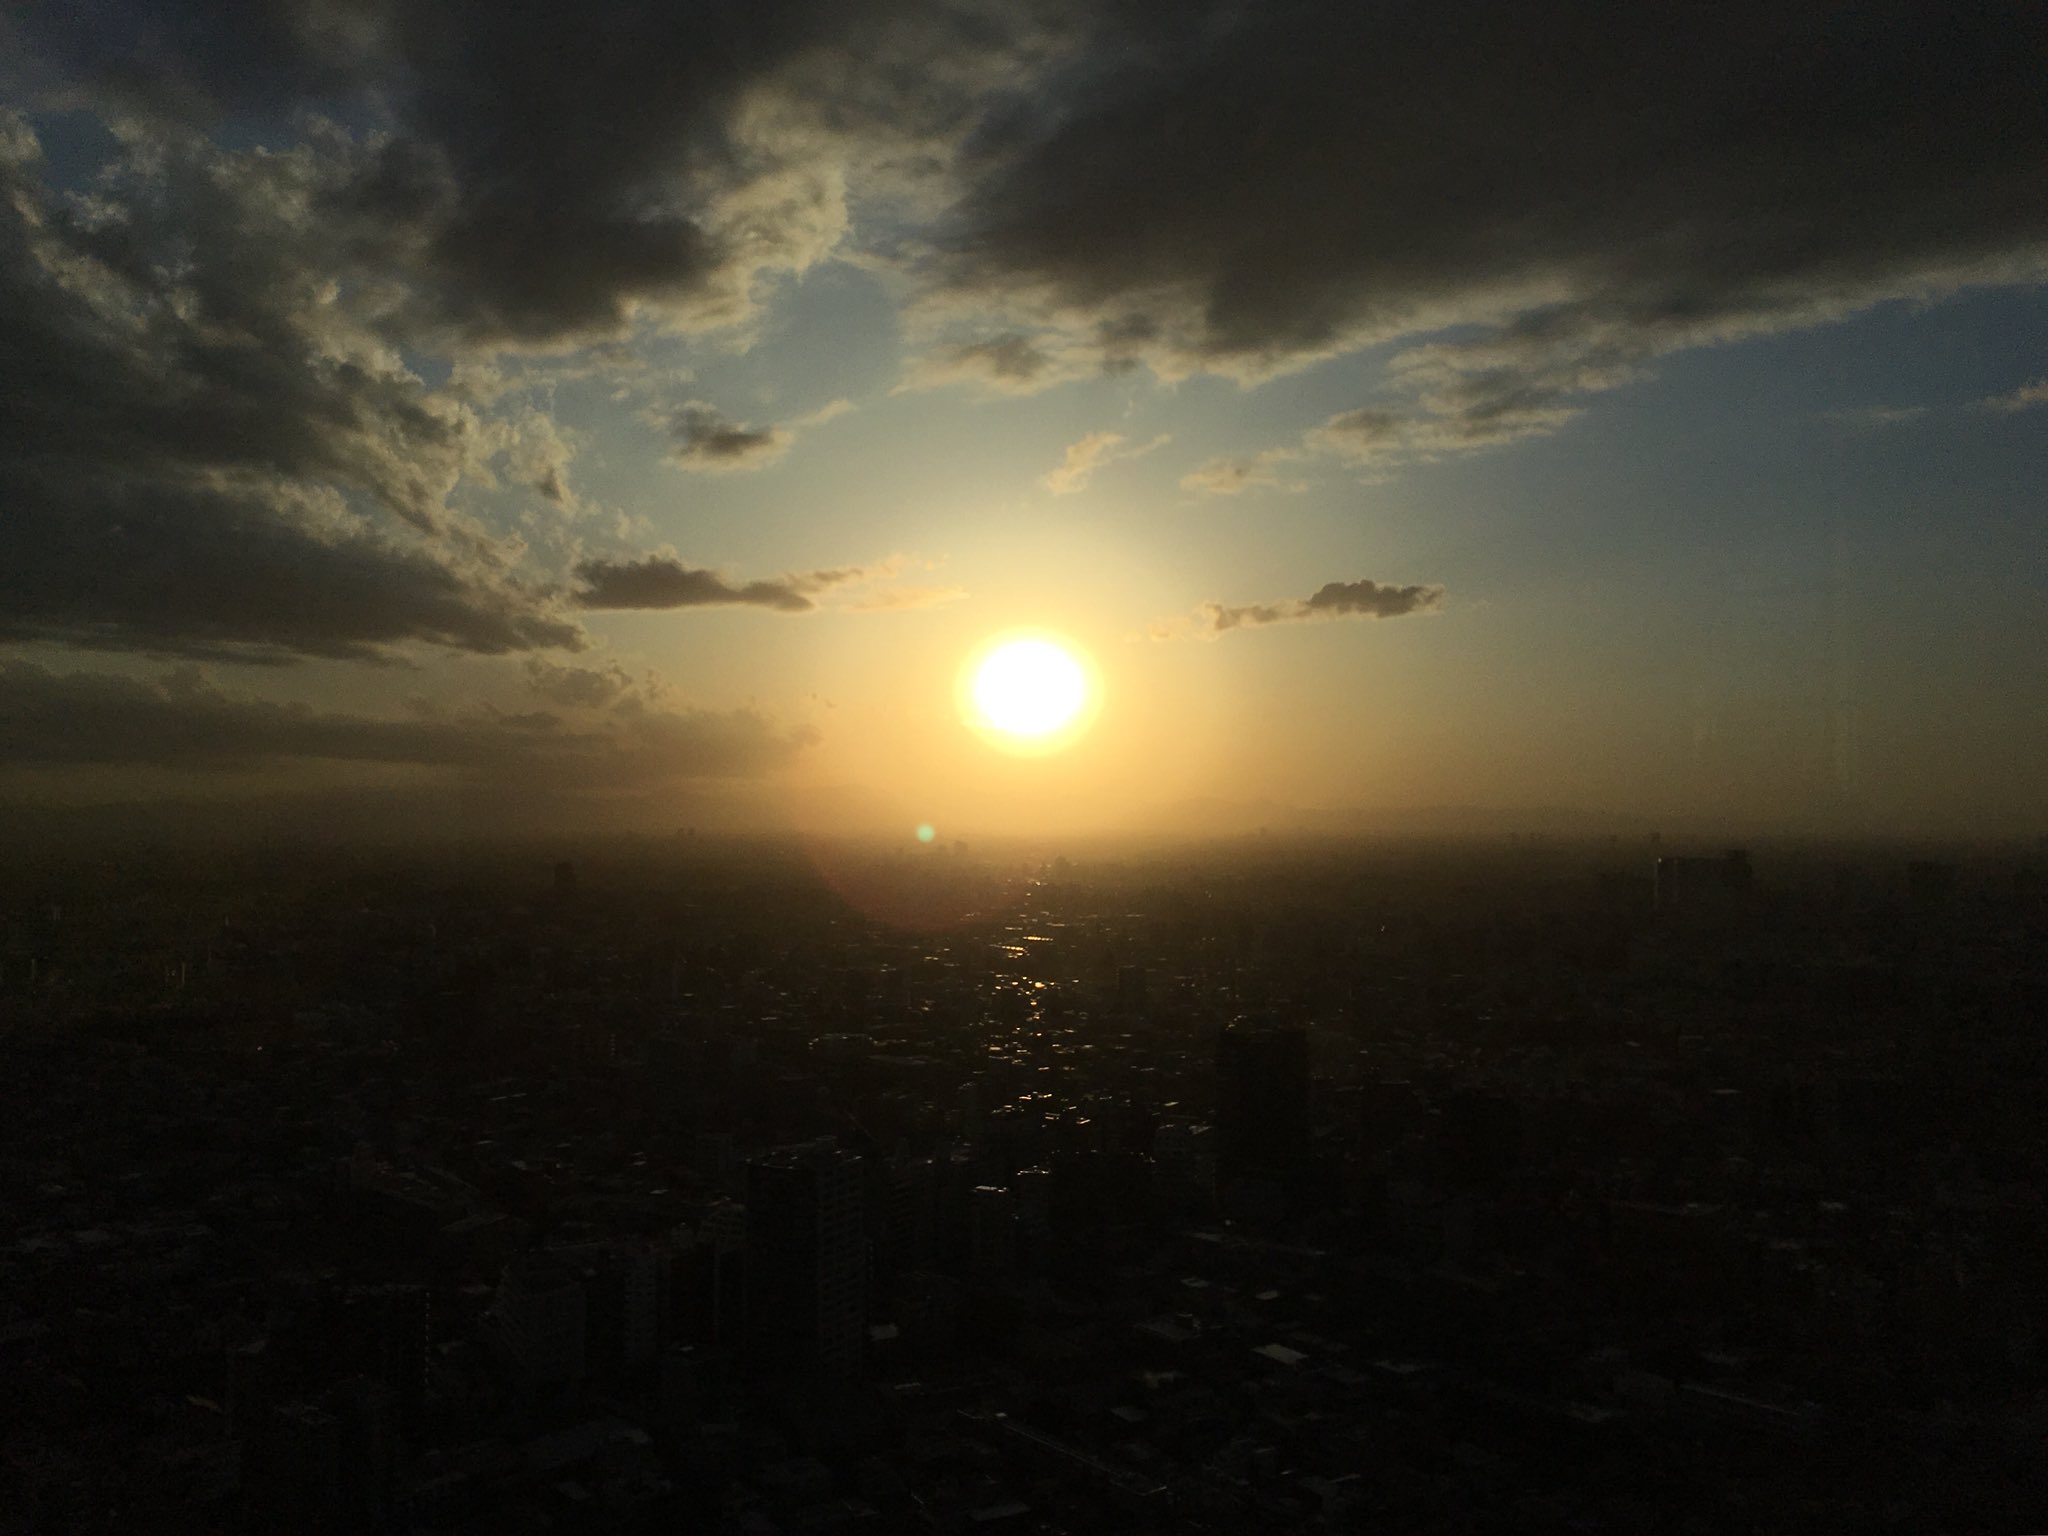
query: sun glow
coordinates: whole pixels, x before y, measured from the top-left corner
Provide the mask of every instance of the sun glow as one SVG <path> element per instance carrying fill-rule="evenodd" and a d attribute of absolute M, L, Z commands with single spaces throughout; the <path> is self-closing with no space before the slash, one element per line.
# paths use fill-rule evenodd
<path fill-rule="evenodd" d="M 1032 633 L 1001 636 L 972 654 L 962 672 L 961 711 L 966 722 L 993 743 L 1012 751 L 1045 752 L 1069 744 L 1088 726 L 1101 693 L 1091 667 L 1074 647 L 1052 636 Z"/>

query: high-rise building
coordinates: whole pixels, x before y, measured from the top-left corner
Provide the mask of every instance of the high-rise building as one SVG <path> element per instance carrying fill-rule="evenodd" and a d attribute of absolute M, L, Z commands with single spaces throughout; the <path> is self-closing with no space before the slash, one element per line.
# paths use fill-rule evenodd
<path fill-rule="evenodd" d="M 869 1180 L 870 1203 L 866 1222 L 875 1272 L 872 1279 L 887 1288 L 902 1271 L 932 1267 L 936 1253 L 938 1213 L 938 1182 L 936 1166 L 930 1157 L 914 1157 L 901 1148 L 885 1163 L 881 1163 Z"/>
<path fill-rule="evenodd" d="M 1217 1066 L 1217 1175 L 1223 1182 L 1247 1177 L 1286 1183 L 1303 1173 L 1309 1155 L 1309 1055 L 1305 1029 L 1242 1018 L 1225 1027 L 1219 1039 Z"/>
<path fill-rule="evenodd" d="M 774 1151 L 749 1162 L 746 1169 L 747 1352 L 757 1367 L 770 1373 L 846 1381 L 858 1374 L 866 1324 L 866 1242 L 863 1221 L 864 1173 L 860 1157 L 840 1150 L 830 1137 Z"/>
<path fill-rule="evenodd" d="M 586 1345 L 587 1305 L 581 1274 L 557 1258 L 542 1253 L 525 1256 L 506 1267 L 495 1301 L 499 1338 L 511 1365 L 524 1383 L 535 1386 L 576 1381 L 586 1376 L 588 1368 Z"/>
<path fill-rule="evenodd" d="M 553 1250 L 556 1257 L 579 1275 L 583 1289 L 586 1368 L 594 1375 L 611 1380 L 651 1366 L 662 1339 L 662 1308 L 671 1280 L 669 1253 L 651 1244 L 621 1241 Z"/>
<path fill-rule="evenodd" d="M 673 1245 L 671 1297 L 676 1330 L 685 1341 L 697 1345 L 737 1350 L 742 1338 L 745 1303 L 745 1209 L 734 1201 L 716 1203 L 694 1233 L 682 1232 Z"/>

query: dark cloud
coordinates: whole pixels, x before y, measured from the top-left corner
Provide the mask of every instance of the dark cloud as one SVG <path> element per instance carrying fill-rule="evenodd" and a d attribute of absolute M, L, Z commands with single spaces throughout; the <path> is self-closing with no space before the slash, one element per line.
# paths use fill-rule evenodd
<path fill-rule="evenodd" d="M 1048 327 L 1109 365 L 1138 356 L 1169 375 L 1208 369 L 1252 377 L 1376 341 L 1477 323 L 1486 329 L 1408 359 L 1414 422 L 1393 435 L 1410 458 L 1551 429 L 1585 393 L 1615 385 L 1661 353 L 1834 318 L 1885 298 L 1933 296 L 1971 283 L 2038 282 L 2048 273 L 2048 207 L 2038 146 L 2048 138 L 2048 94 L 2038 88 L 2038 59 L 2048 55 L 2048 10 L 2015 1 L 1965 9 L 1737 4 L 1668 12 L 1617 1 L 1569 11 L 1468 4 L 1422 8 L 1286 2 L 1190 12 L 1174 46 L 1098 44 L 1101 56 L 1066 98 L 1022 123 L 969 192 L 939 268 L 951 311 L 976 302 L 1005 319 Z"/>
<path fill-rule="evenodd" d="M 565 443 L 539 426 L 510 436 L 487 418 L 498 349 L 549 356 L 648 326 L 692 331 L 749 321 L 766 286 L 847 249 L 858 206 L 863 257 L 907 271 L 922 297 L 909 385 L 961 381 L 1016 394 L 1107 368 L 1260 376 L 1381 340 L 1419 340 L 1392 361 L 1389 395 L 1274 450 L 1195 469 L 1191 489 L 1221 492 L 1282 484 L 1278 464 L 1313 455 L 1372 470 L 1540 435 L 1674 350 L 1835 319 L 1875 302 L 2048 275 L 2048 216 L 2039 146 L 2048 139 L 2048 10 L 2012 0 L 1959 9 L 1743 3 L 1667 13 L 1614 0 L 1560 14 L 1534 7 L 1039 1 L 770 0 L 761 4 L 529 0 L 85 0 L 10 14 L 9 77 L 47 110 L 89 109 L 113 132 L 104 167 L 70 166 L 59 196 L 18 122 L 0 130 L 0 636 L 253 659 L 382 655 L 409 641 L 494 653 L 583 643 L 525 549 L 455 511 L 480 467 L 501 462 L 544 509 L 580 515 Z M 594 561 L 583 603 L 814 605 L 798 577 L 736 586 L 676 563 Z M 754 466 L 787 446 L 791 426 L 748 426 L 711 414 L 683 421 L 678 455 L 694 468 Z"/>
<path fill-rule="evenodd" d="M 623 332 L 637 315 L 672 329 L 730 325 L 749 316 L 763 275 L 801 270 L 842 239 L 851 167 L 875 188 L 929 179 L 989 103 L 1005 99 L 1004 70 L 1053 49 L 1059 28 L 1018 9 L 807 0 L 744 8 L 617 2 L 588 13 L 543 3 L 398 5 L 385 0 L 92 0 L 11 17 L 9 81 L 39 110 L 89 108 L 110 131 L 96 175 L 67 163 L 60 192 L 19 119 L 0 121 L 0 502 L 0 637 L 258 661 L 311 655 L 373 659 L 410 640 L 486 652 L 581 646 L 584 636 L 545 578 L 518 569 L 551 535 L 497 536 L 464 512 L 476 489 L 515 488 L 566 517 L 590 514 L 570 483 L 570 447 L 542 412 L 508 419 L 510 381 L 541 375 L 496 348 L 546 355 Z M 792 431 L 848 408 L 840 401 L 792 425 L 755 428 L 692 410 L 679 419 L 679 458 L 694 467 L 751 468 L 787 447 Z M 734 589 L 733 600 L 799 609 L 812 600 L 796 578 Z M 670 599 L 726 596 L 667 573 Z M 442 361 L 455 365 L 444 389 L 424 383 Z"/>
<path fill-rule="evenodd" d="M 336 253 L 402 282 L 408 329 L 481 345 L 548 346 L 621 333 L 640 310 L 681 326 L 723 325 L 744 317 L 763 275 L 801 270 L 829 252 L 847 227 L 846 161 L 900 173 L 966 132 L 976 111 L 1021 84 L 1005 75 L 1057 46 L 1067 5 L 904 4 L 897 0 L 776 0 L 750 5 L 613 0 L 583 8 L 546 0 L 99 0 L 97 4 L 34 8 L 25 37 L 56 68 L 153 122 L 208 124 L 314 106 L 338 118 L 380 120 L 381 134 L 320 192 L 321 219 L 341 237 Z"/>
<path fill-rule="evenodd" d="M 671 609 L 727 605 L 759 606 L 790 612 L 806 611 L 816 606 L 810 596 L 789 579 L 733 584 L 716 571 L 687 566 L 671 556 L 654 555 L 630 561 L 586 560 L 575 571 L 584 585 L 576 595 L 579 605 L 592 609 Z"/>
<path fill-rule="evenodd" d="M 1212 636 L 1239 628 L 1340 618 L 1386 619 L 1439 610 L 1446 590 L 1438 584 L 1392 586 L 1364 579 L 1350 582 L 1328 582 L 1309 598 L 1265 604 L 1230 606 L 1211 601 L 1198 606 L 1192 628 L 1195 633 Z M 1171 638 L 1189 631 L 1182 621 L 1168 621 L 1154 627 L 1155 638 Z"/>
<path fill-rule="evenodd" d="M 1327 583 L 1302 604 L 1304 617 L 1345 617 L 1393 618 L 1416 612 L 1433 610 L 1440 605 L 1444 592 L 1442 585 L 1411 585 L 1398 587 L 1379 584 L 1369 580 Z"/>
<path fill-rule="evenodd" d="M 297 521 L 289 504 L 261 491 L 139 485 L 102 472 L 70 477 L 0 470 L 0 498 L 10 509 L 0 520 L 0 639 L 56 641 L 89 649 L 126 650 L 261 662 L 311 656 L 379 661 L 390 645 L 422 641 L 485 654 L 549 647 L 581 648 L 583 632 L 571 622 L 550 616 L 529 589 L 464 571 L 426 551 L 403 549 L 370 533 Z"/>
<path fill-rule="evenodd" d="M 446 499 L 480 449 L 475 415 L 438 397 L 333 312 L 294 218 L 290 166 L 165 149 L 150 172 L 104 183 L 95 200 L 60 202 L 34 178 L 38 146 L 23 126 L 0 122 L 0 556 L 0 638 L 39 638 L 87 646 L 268 659 L 305 655 L 373 657 L 406 640 L 490 653 L 583 643 L 580 629 L 511 569 L 514 554 L 450 511 Z"/>
<path fill-rule="evenodd" d="M 733 423 L 711 406 L 695 402 L 676 412 L 667 425 L 676 443 L 668 456 L 685 468 L 721 472 L 761 468 L 782 457 L 794 439 L 789 430 L 774 426 L 756 428 Z"/>
<path fill-rule="evenodd" d="M 571 727 L 552 714 L 505 715 L 480 712 L 456 718 L 391 719 L 323 712 L 222 691 L 190 668 L 148 680 L 85 672 L 60 673 L 19 661 L 0 664 L 0 767 L 50 768 L 93 764 L 160 769 L 220 771 L 298 760 L 405 765 L 488 777 L 508 785 L 555 785 L 595 790 L 675 778 L 756 776 L 784 765 L 812 739 L 808 731 L 782 732 L 754 712 L 645 710 L 609 716 L 603 727 Z"/>
<path fill-rule="evenodd" d="M 818 607 L 817 597 L 833 589 L 853 587 L 898 575 L 909 562 L 899 555 L 871 564 L 792 573 L 776 579 L 735 584 L 716 571 L 686 565 L 672 554 L 664 552 L 626 560 L 589 559 L 577 566 L 576 574 L 584 584 L 575 597 L 580 606 L 591 609 L 675 609 L 712 606 L 758 606 L 786 612 L 806 612 Z M 875 608 L 926 606 L 958 594 L 952 589 L 915 589 L 908 602 L 870 601 L 856 607 Z"/>
<path fill-rule="evenodd" d="M 1023 391 L 1097 365 L 1260 374 L 1359 344 L 1473 321 L 1509 328 L 1501 364 L 1568 388 L 1592 360 L 1638 361 L 1682 345 L 1829 317 L 1882 297 L 2039 276 L 2048 227 L 2034 147 L 2048 131 L 2048 108 L 2034 78 L 2048 28 L 2039 6 L 2004 0 L 1951 14 L 1922 7 L 1739 3 L 1670 16 L 1615 0 L 1555 14 L 1462 1 L 1426 10 L 1309 0 L 1264 4 L 1049 0 L 781 0 L 755 5 L 529 0 L 99 0 L 28 8 L 22 37 L 50 68 L 128 112 L 201 125 L 315 108 L 378 133 L 328 136 L 331 165 L 307 190 L 336 261 L 393 287 L 391 319 L 416 337 L 539 348 L 620 333 L 640 310 L 676 326 L 721 325 L 746 316 L 759 280 L 805 268 L 840 247 L 860 199 L 911 217 L 871 220 L 870 249 L 933 277 L 951 322 L 980 317 L 977 334 L 944 336 L 914 375 Z"/>

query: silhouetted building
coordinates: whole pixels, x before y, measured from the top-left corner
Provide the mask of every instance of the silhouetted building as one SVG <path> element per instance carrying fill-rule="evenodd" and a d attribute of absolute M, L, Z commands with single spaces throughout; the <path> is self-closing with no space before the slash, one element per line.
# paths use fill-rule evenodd
<path fill-rule="evenodd" d="M 1224 1181 L 1250 1177 L 1286 1183 L 1302 1174 L 1309 1154 L 1309 1058 L 1306 1032 L 1301 1028 L 1241 1019 L 1225 1027 L 1219 1039 L 1217 1065 L 1217 1175 Z"/>
<path fill-rule="evenodd" d="M 553 875 L 553 884 L 555 895 L 566 898 L 575 894 L 577 882 L 575 868 L 572 862 L 565 860 L 555 864 Z"/>
<path fill-rule="evenodd" d="M 755 1365 L 770 1372 L 845 1380 L 858 1373 L 865 1327 L 866 1242 L 863 1227 L 863 1170 L 861 1158 L 841 1150 L 828 1138 L 775 1151 L 746 1164 L 747 1349 Z"/>
<path fill-rule="evenodd" d="M 560 1254 L 579 1271 L 584 1293 L 586 1365 L 594 1375 L 608 1379 L 631 1374 L 651 1365 L 662 1340 L 662 1302 L 670 1280 L 669 1254 L 646 1243 L 620 1243 L 583 1246 Z"/>

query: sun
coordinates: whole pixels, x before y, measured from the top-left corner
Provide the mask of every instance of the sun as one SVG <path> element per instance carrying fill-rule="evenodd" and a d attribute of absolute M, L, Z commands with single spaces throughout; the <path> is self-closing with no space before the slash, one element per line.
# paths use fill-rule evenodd
<path fill-rule="evenodd" d="M 961 713 L 968 724 L 993 743 L 1012 751 L 1045 752 L 1071 743 L 1089 724 L 1100 693 L 1091 665 L 1077 648 L 1056 636 L 1033 632 L 1000 636 L 977 649 L 962 670 Z"/>
<path fill-rule="evenodd" d="M 1087 698 L 1087 679 L 1073 655 L 1048 639 L 1024 638 L 1001 644 L 976 669 L 973 685 L 974 702 L 983 719 L 995 729 L 1018 736 L 1040 737 L 1064 728 L 1079 714 Z"/>

